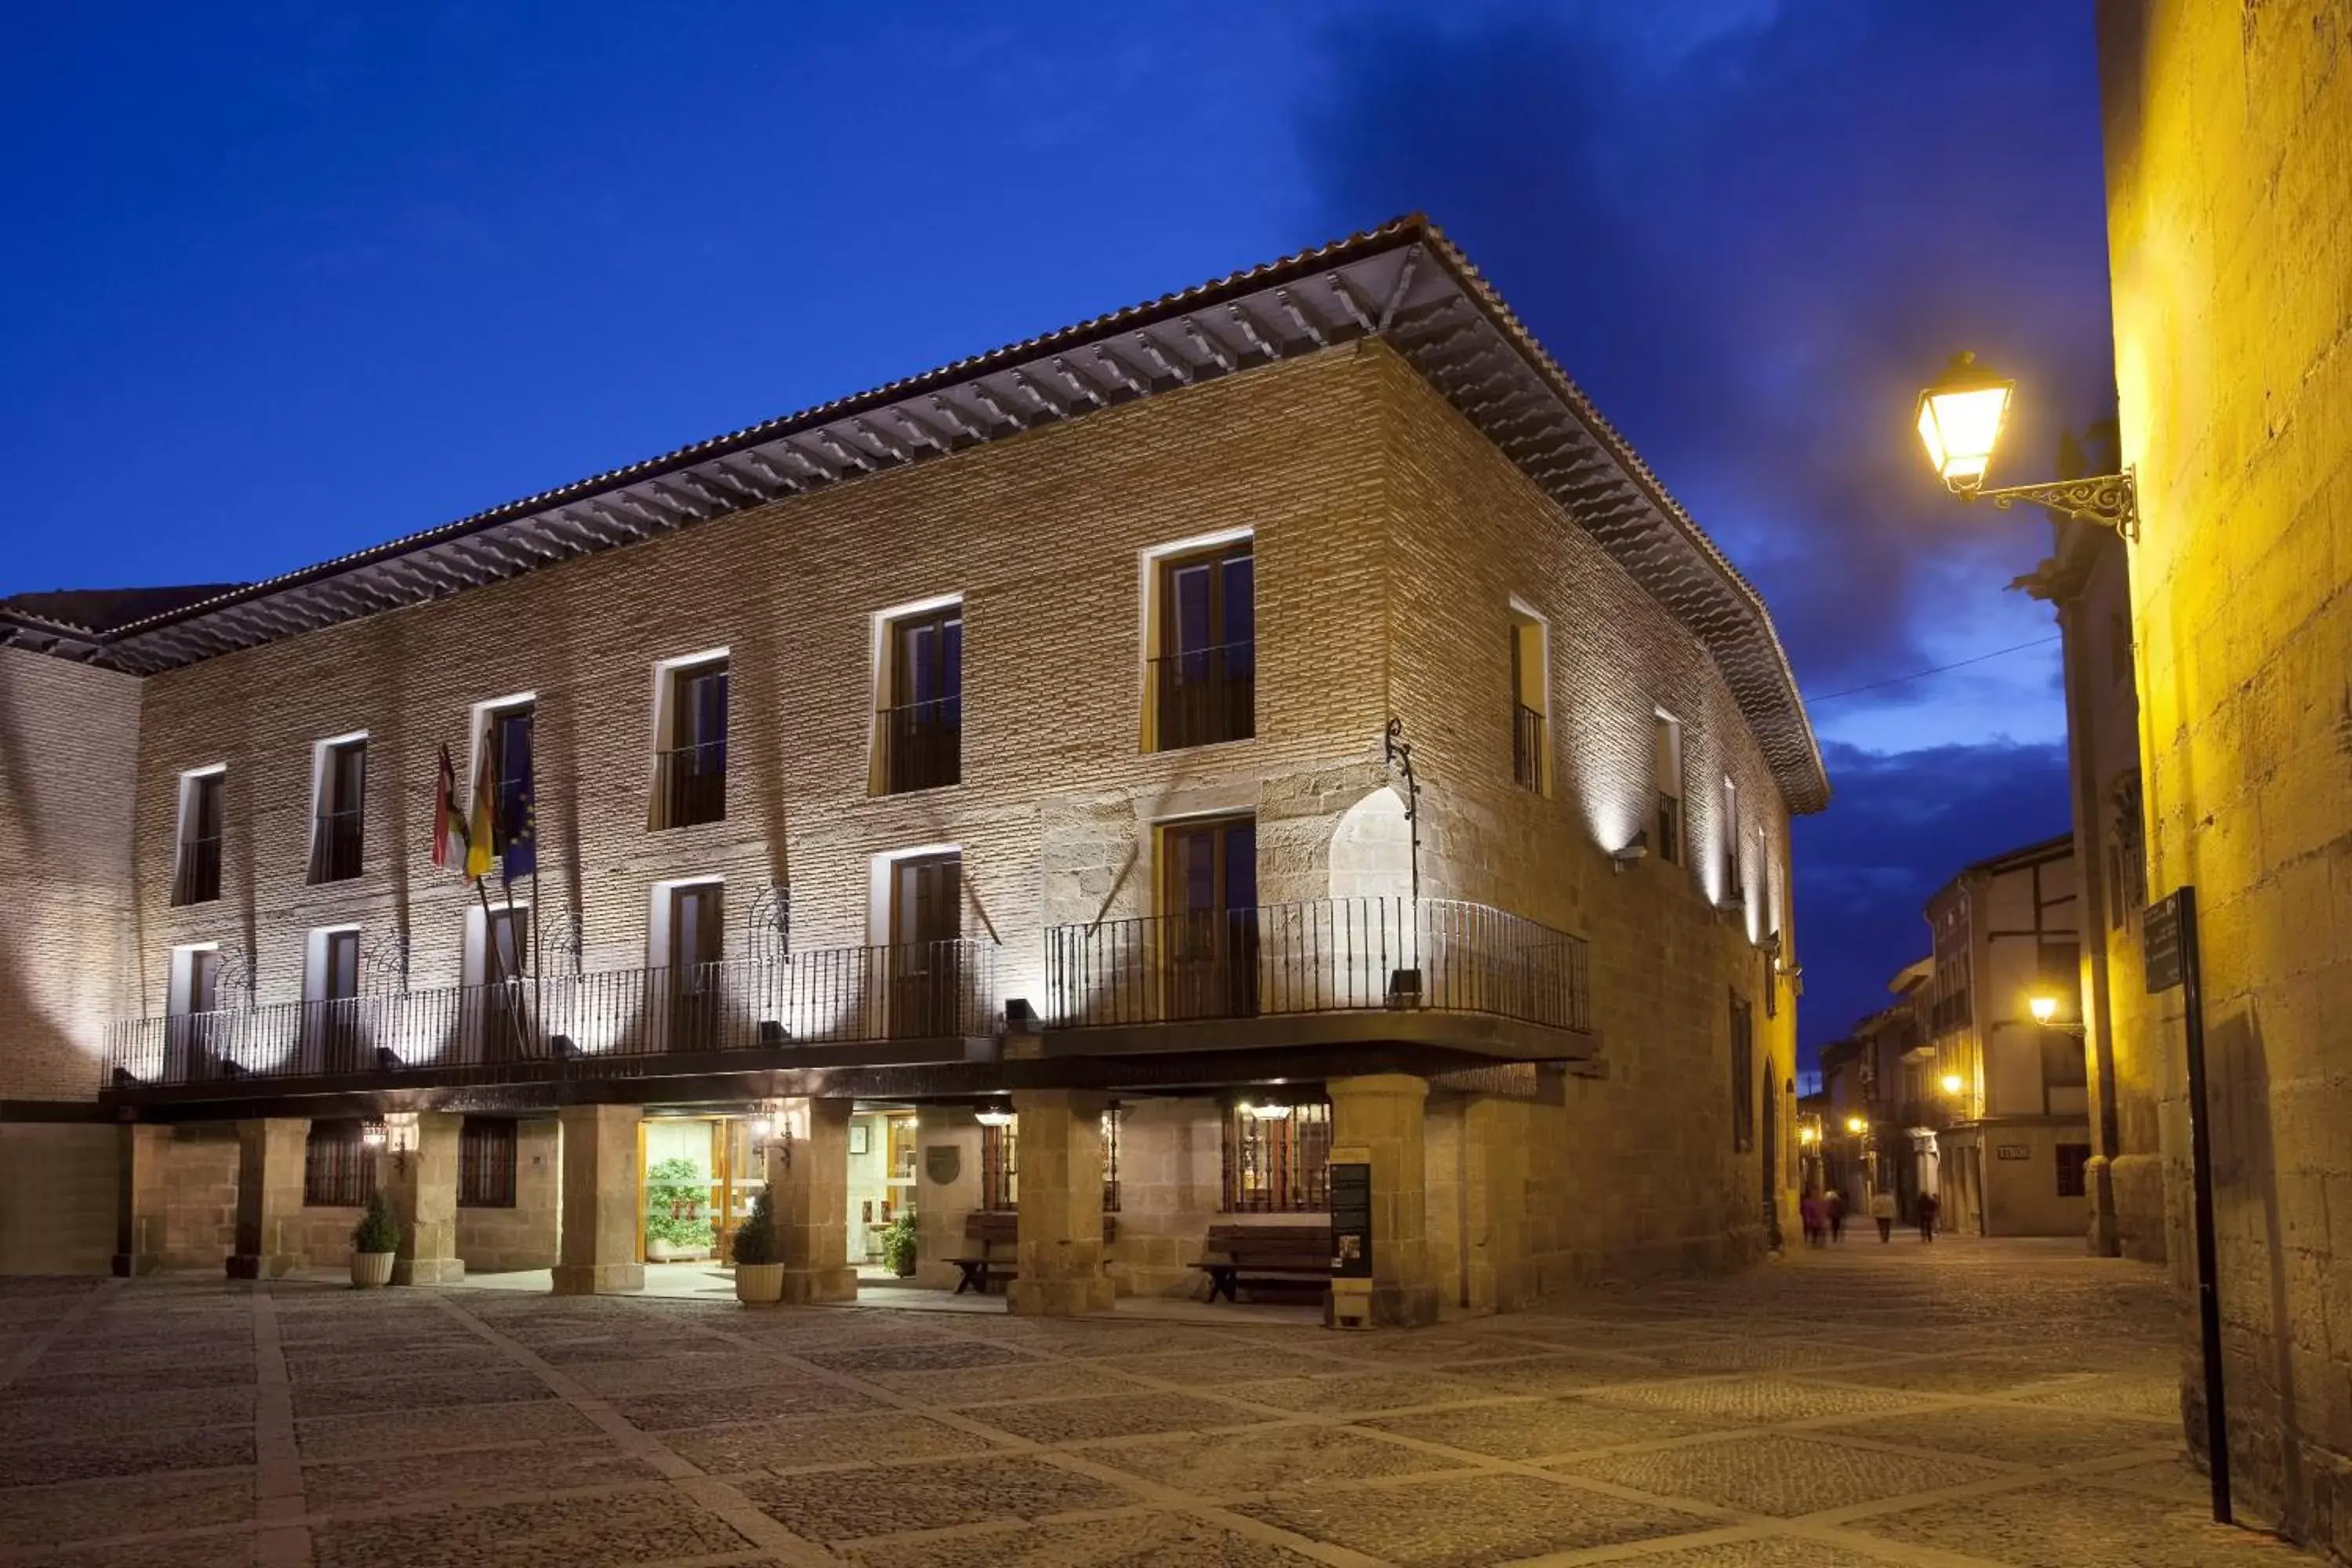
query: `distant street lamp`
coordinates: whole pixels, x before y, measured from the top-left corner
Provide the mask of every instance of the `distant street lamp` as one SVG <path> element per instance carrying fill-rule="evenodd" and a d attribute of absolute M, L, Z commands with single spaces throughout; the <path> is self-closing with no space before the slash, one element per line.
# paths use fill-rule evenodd
<path fill-rule="evenodd" d="M 2134 542 L 2138 536 L 2135 476 L 2132 470 L 2042 484 L 1985 489 L 1982 485 L 2005 423 L 2015 384 L 1978 364 L 1973 354 L 1965 351 L 1958 353 L 1937 382 L 1921 392 L 1916 426 L 1932 467 L 1948 489 L 1964 500 L 1989 500 L 2001 510 L 2021 502 L 2040 505 L 2081 520 L 2114 529 Z"/>
<path fill-rule="evenodd" d="M 2030 995 L 2028 1001 L 2029 1011 L 2034 1021 L 2043 1027 L 2060 1030 L 2078 1036 L 2085 1034 L 2085 1026 L 2080 1022 L 2063 1021 L 2059 1019 L 2060 1000 L 2054 992 L 2038 991 Z"/>
<path fill-rule="evenodd" d="M 1961 1092 L 1964 1087 L 1964 1080 L 1958 1073 L 1948 1073 L 1942 1076 L 1939 1083 L 1945 1094 L 1956 1096 Z"/>
<path fill-rule="evenodd" d="M 1866 1130 L 1866 1123 L 1861 1116 L 1848 1116 L 1844 1124 L 1849 1134 L 1859 1136 Z"/>

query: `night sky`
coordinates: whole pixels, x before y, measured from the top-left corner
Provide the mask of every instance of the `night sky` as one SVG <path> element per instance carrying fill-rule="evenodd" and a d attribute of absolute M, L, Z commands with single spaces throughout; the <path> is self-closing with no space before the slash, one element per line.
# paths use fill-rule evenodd
<path fill-rule="evenodd" d="M 0 458 L 9 475 L 0 591 L 262 577 L 1181 287 L 1420 208 L 1450 232 L 1766 595 L 1810 700 L 1837 800 L 1797 829 L 1798 936 L 1809 1047 L 1882 1005 L 1885 979 L 1926 947 L 1921 901 L 1964 861 L 2065 829 L 2063 716 L 2054 643 L 1895 686 L 1877 682 L 2053 635 L 2047 607 L 2002 589 L 2047 551 L 2046 521 L 1953 504 L 1931 482 L 1908 426 L 1917 387 L 1962 345 L 2020 380 L 2007 477 L 2044 478 L 2059 429 L 2112 411 L 2103 205 L 2090 6 L 2036 0 L 1720 0 L 1433 5 L 612 6 L 259 5 L 232 8 L 53 6 L 19 13 L 0 61 Z"/>

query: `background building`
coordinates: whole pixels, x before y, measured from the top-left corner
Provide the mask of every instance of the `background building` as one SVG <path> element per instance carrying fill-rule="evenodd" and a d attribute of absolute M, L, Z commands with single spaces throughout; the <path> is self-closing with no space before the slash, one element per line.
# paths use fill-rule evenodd
<path fill-rule="evenodd" d="M 2072 837 L 2059 837 L 1974 863 L 1930 899 L 1926 910 L 1932 935 L 1932 989 L 1927 1034 L 1935 1084 L 1957 1077 L 1958 1088 L 1942 1095 L 1944 1114 L 1937 1135 L 1937 1183 L 1944 1223 L 1957 1231 L 1989 1236 L 2084 1235 L 2087 1214 L 2086 1173 L 2090 1152 L 2087 1075 L 2081 1035 L 2079 911 Z M 2049 1026 L 2036 1021 L 2029 1005 L 2037 991 L 2057 995 L 2061 1010 Z"/>
<path fill-rule="evenodd" d="M 2133 681 L 2133 630 L 2126 544 L 2114 529 L 2063 517 L 2053 523 L 2053 553 L 2017 585 L 2054 605 L 2063 638 L 2075 865 L 2082 885 L 2084 933 L 2082 989 L 2094 1151 L 2087 1175 L 2090 1247 L 2098 1253 L 2161 1262 L 2166 1257 L 2163 1171 L 2158 1126 L 2160 1104 L 2180 1091 L 2167 1084 L 2170 1065 L 2149 1023 L 2139 946 L 2147 887 L 2137 701 Z M 2094 433 L 2100 451 L 2086 463 L 2061 461 L 2061 470 L 2113 472 L 2112 426 Z"/>
<path fill-rule="evenodd" d="M 2105 0 L 2098 9 L 2121 454 L 2137 476 L 2139 531 L 2129 563 L 2151 895 L 2193 885 L 2200 909 L 2232 1476 L 2248 1512 L 2352 1557 L 2352 1318 L 2346 1285 L 2352 1239 L 2352 1086 L 2344 1026 L 2352 1007 L 2352 783 L 2346 759 L 2352 633 L 2352 253 L 2342 238 L 2352 219 L 2352 72 L 2340 5 L 2211 5 L 2190 0 Z M 2191 1281 L 2187 1108 L 2180 1095 L 2180 992 L 2149 999 L 2146 1048 L 2172 1065 L 2158 1074 L 2170 1257 L 2185 1289 Z M 2207 1442 L 2195 1315 L 2184 1312 L 2184 1395 L 2192 1446 Z"/>
<path fill-rule="evenodd" d="M 285 577 L 105 620 L 17 601 L 5 660 L 11 805 L 35 883 L 0 916 L 9 1114 L 89 1206 L 42 1217 L 47 1258 L 272 1271 L 336 1258 L 354 1205 L 381 1180 L 407 1217 L 406 1272 L 553 1261 L 558 1289 L 630 1289 L 664 1253 L 719 1247 L 763 1184 L 786 1215 L 795 1292 L 844 1294 L 878 1227 L 912 1203 L 927 1284 L 1001 1240 L 1024 1310 L 1076 1310 L 1125 1291 L 1190 1291 L 1212 1226 L 1327 1225 L 1334 1149 L 1371 1166 L 1375 1310 L 1393 1322 L 1510 1306 L 1583 1277 L 1732 1266 L 1766 1246 L 1789 1200 L 1794 1027 L 1787 821 L 1827 798 L 1810 730 L 1763 605 L 1441 235 L 1411 221 Z M 432 863 L 444 748 L 459 793 L 518 875 L 473 886 Z"/>

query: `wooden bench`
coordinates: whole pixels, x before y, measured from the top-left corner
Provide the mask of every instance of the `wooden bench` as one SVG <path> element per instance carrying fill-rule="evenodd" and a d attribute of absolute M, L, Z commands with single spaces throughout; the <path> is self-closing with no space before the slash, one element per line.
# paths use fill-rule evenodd
<path fill-rule="evenodd" d="M 970 1255 L 947 1258 L 961 1270 L 955 1294 L 971 1289 L 985 1295 L 992 1281 L 1008 1281 L 1017 1277 L 1017 1265 L 1013 1258 L 1018 1237 L 1018 1219 L 1016 1211 L 975 1211 L 967 1216 L 964 1232 L 965 1240 L 972 1245 Z M 1103 1239 L 1108 1244 L 1117 1238 L 1116 1215 L 1106 1214 L 1103 1217 Z"/>
<path fill-rule="evenodd" d="M 964 1234 L 969 1255 L 949 1258 L 961 1270 L 954 1294 L 973 1290 L 986 1295 L 992 1280 L 1009 1280 L 1017 1276 L 1017 1268 L 1011 1258 L 1017 1240 L 1017 1213 L 1011 1211 L 974 1211 L 966 1217 Z"/>
<path fill-rule="evenodd" d="M 1192 1266 L 1210 1275 L 1212 1302 L 1221 1297 L 1236 1303 L 1238 1285 L 1327 1286 L 1332 1276 L 1332 1234 L 1328 1226 L 1260 1226 L 1216 1225 L 1208 1230 L 1202 1260 Z"/>

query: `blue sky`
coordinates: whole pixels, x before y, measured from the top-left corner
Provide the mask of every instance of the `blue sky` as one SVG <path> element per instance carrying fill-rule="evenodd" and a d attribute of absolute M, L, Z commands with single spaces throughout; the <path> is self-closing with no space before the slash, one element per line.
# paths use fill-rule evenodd
<path fill-rule="evenodd" d="M 257 577 L 1117 307 L 1419 207 L 1452 232 L 1771 601 L 1829 754 L 1838 804 L 1800 826 L 1798 879 L 1806 1038 L 1834 1037 L 1924 941 L 1919 901 L 1965 859 L 2063 829 L 2066 816 L 2054 645 L 1847 698 L 1826 695 L 2050 635 L 2047 608 L 2002 590 L 2047 544 L 2040 518 L 1957 508 L 1928 482 L 1908 431 L 1916 387 L 1967 345 L 2021 380 L 2012 475 L 2044 469 L 2059 426 L 2100 417 L 2112 400 L 2095 86 L 2088 8 L 2023 0 L 1706 0 L 1535 5 L 1462 0 L 1445 5 L 1034 5 L 982 15 L 961 6 L 462 6 L 54 7 L 21 16 L 1 65 L 0 455 L 10 471 L 0 590 Z"/>

